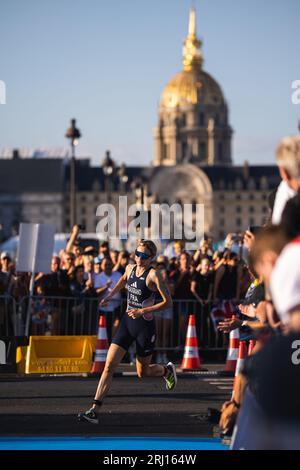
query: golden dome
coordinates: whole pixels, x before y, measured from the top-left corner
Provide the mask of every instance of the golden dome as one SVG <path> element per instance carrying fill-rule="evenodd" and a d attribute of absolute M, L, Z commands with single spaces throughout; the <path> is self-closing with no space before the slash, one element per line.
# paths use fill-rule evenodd
<path fill-rule="evenodd" d="M 168 108 L 185 107 L 189 105 L 194 105 L 198 104 L 218 106 L 224 104 L 224 97 L 221 89 L 217 82 L 207 73 L 201 69 L 184 70 L 176 75 L 168 84 L 163 92 L 160 104 L 161 108 Z"/>
<path fill-rule="evenodd" d="M 161 100 L 160 105 L 163 109 L 168 108 L 185 107 L 189 105 L 194 105 L 198 104 L 218 106 L 224 104 L 224 99 L 222 91 L 218 83 L 207 73 L 202 70 L 203 60 L 201 48 L 202 41 L 198 39 L 196 31 L 196 13 L 193 7 L 190 12 L 188 35 L 184 41 L 183 54 L 183 71 L 179 73 L 169 82 L 164 91 Z"/>

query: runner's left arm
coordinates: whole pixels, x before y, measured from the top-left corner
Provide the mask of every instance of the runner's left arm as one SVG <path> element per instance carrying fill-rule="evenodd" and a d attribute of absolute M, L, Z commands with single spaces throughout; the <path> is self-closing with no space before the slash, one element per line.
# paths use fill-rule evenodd
<path fill-rule="evenodd" d="M 140 313 L 144 314 L 152 312 L 153 313 L 157 311 L 163 310 L 171 307 L 173 303 L 172 300 L 171 295 L 167 286 L 160 272 L 153 269 L 149 274 L 150 279 L 155 285 L 162 298 L 162 301 L 158 303 L 151 306 L 139 309 Z"/>

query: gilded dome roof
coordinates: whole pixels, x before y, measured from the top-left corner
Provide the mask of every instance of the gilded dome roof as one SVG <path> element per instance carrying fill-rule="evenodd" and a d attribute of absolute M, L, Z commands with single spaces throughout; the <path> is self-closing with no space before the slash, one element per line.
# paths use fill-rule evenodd
<path fill-rule="evenodd" d="M 183 71 L 177 74 L 167 85 L 163 93 L 160 104 L 161 108 L 169 108 L 184 107 L 188 105 L 194 105 L 198 104 L 219 106 L 224 104 L 224 97 L 221 89 L 217 82 L 207 73 L 202 69 L 203 61 L 201 46 L 203 42 L 197 37 L 196 30 L 196 12 L 193 7 L 190 12 L 188 35 L 184 41 L 183 54 Z"/>
<path fill-rule="evenodd" d="M 170 81 L 165 88 L 160 103 L 161 107 L 166 108 L 184 107 L 188 105 L 192 105 L 201 104 L 218 106 L 224 104 L 224 97 L 221 88 L 215 80 L 207 73 L 201 69 L 193 69 L 188 71 L 184 70 L 175 75 Z"/>

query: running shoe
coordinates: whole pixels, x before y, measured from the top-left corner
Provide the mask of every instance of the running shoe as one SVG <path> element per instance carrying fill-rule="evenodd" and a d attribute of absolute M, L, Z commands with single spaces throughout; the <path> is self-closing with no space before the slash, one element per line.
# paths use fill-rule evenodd
<path fill-rule="evenodd" d="M 171 362 L 169 362 L 166 366 L 169 372 L 167 376 L 164 377 L 164 378 L 166 382 L 166 389 L 169 391 L 173 390 L 176 386 L 177 382 L 177 377 L 175 365 Z"/>
<path fill-rule="evenodd" d="M 82 413 L 79 413 L 78 416 L 78 421 L 85 421 L 89 422 L 93 424 L 98 424 L 98 416 L 94 409 L 95 408 L 90 408 L 90 409 Z"/>

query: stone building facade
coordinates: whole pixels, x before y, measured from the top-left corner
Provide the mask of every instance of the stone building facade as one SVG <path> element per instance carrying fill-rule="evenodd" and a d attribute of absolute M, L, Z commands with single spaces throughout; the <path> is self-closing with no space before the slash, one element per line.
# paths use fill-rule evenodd
<path fill-rule="evenodd" d="M 128 204 L 136 202 L 148 210 L 150 202 L 173 204 L 204 204 L 205 218 L 205 231 L 219 241 L 229 232 L 241 232 L 251 225 L 261 225 L 269 217 L 268 195 L 277 188 L 280 181 L 278 170 L 275 165 L 268 166 L 250 165 L 235 166 L 232 159 L 231 142 L 233 131 L 229 122 L 228 106 L 221 88 L 217 81 L 203 69 L 202 44 L 196 33 L 196 14 L 193 8 L 190 13 L 188 36 L 184 42 L 183 55 L 183 70 L 170 80 L 163 92 L 158 111 L 158 124 L 154 131 L 155 145 L 155 154 L 152 164 L 148 166 L 117 166 L 108 152 L 100 166 L 91 166 L 89 159 L 77 159 L 76 164 L 76 194 L 77 222 L 85 226 L 87 232 L 94 232 L 99 219 L 95 214 L 99 204 L 110 202 L 117 207 L 119 194 L 128 196 Z M 70 231 L 69 162 L 61 158 L 20 158 L 16 152 L 13 158 L 0 160 L 0 236 L 7 239 L 20 221 L 27 222 L 54 223 L 58 232 Z"/>

